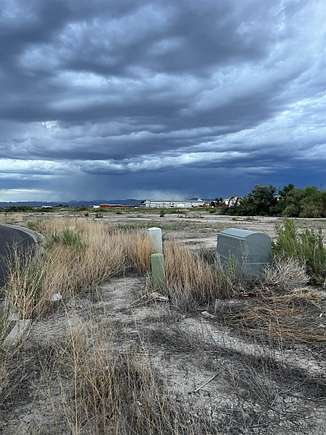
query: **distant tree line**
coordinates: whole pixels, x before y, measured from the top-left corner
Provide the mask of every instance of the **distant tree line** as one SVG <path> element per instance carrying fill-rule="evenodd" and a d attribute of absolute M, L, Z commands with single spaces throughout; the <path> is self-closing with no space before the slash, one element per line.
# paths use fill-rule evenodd
<path fill-rule="evenodd" d="M 271 185 L 257 185 L 249 194 L 242 198 L 236 206 L 224 208 L 224 213 L 234 215 L 241 215 L 252 216 L 256 215 L 263 216 L 278 216 L 293 217 L 316 218 L 326 218 L 326 191 L 313 187 L 307 187 L 302 189 L 297 187 L 292 184 L 290 184 L 279 189 Z"/>

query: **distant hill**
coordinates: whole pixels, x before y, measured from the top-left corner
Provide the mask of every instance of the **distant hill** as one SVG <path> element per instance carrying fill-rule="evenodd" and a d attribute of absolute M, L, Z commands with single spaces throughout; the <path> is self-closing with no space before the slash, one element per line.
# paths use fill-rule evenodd
<path fill-rule="evenodd" d="M 102 204 L 107 203 L 112 204 L 116 204 L 130 206 L 136 206 L 140 205 L 142 201 L 134 199 L 113 200 L 103 199 L 97 200 L 77 200 L 64 202 L 58 201 L 49 201 L 51 202 L 43 201 L 45 202 L 39 201 L 30 201 L 8 202 L 0 202 L 0 208 L 8 208 L 16 206 L 27 206 L 34 207 L 51 206 L 56 207 L 54 206 L 81 207 L 90 207 L 94 205 Z"/>

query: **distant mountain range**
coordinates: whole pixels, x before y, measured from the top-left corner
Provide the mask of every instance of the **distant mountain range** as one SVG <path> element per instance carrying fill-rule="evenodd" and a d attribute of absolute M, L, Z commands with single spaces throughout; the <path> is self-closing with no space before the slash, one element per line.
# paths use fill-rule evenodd
<path fill-rule="evenodd" d="M 30 201 L 8 202 L 0 202 L 0 208 L 7 208 L 17 206 L 26 206 L 35 207 L 50 206 L 54 207 L 56 206 L 81 207 L 90 207 L 94 205 L 105 204 L 116 204 L 130 206 L 137 206 L 141 204 L 142 200 L 131 199 L 117 200 L 108 200 L 100 199 L 98 200 L 89 200 L 91 201 L 83 200 L 77 200 L 64 202 L 58 201 L 49 201 L 51 202 L 43 201 Z"/>

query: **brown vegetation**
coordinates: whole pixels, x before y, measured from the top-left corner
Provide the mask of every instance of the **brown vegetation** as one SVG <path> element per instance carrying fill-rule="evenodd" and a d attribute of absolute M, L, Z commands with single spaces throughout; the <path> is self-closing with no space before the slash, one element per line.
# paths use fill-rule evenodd
<path fill-rule="evenodd" d="M 242 287 L 241 282 L 232 269 L 227 270 L 223 270 L 220 264 L 216 261 L 212 264 L 208 262 L 200 255 L 195 254 L 188 248 L 182 245 L 172 241 L 165 244 L 165 259 L 166 271 L 167 291 L 172 301 L 179 307 L 185 309 L 192 308 L 197 304 L 205 304 L 214 303 L 216 298 L 233 297 L 241 291 Z"/>
<path fill-rule="evenodd" d="M 285 377 L 272 359 L 269 364 L 255 356 L 245 358 L 240 352 L 234 352 L 234 361 L 220 342 L 202 348 L 199 340 L 187 330 L 187 319 L 200 330 L 201 322 L 196 314 L 189 313 L 185 316 L 180 311 L 192 310 L 204 305 L 209 311 L 216 299 L 225 299 L 222 303 L 241 301 L 232 312 L 218 313 L 202 320 L 218 328 L 223 320 L 240 334 L 251 335 L 251 341 L 258 340 L 269 349 L 272 339 L 279 344 L 305 344 L 311 349 L 315 346 L 324 346 L 326 341 L 326 329 L 323 324 L 323 297 L 315 290 L 304 290 L 308 280 L 304 266 L 291 258 L 277 258 L 260 282 L 250 287 L 239 278 L 231 264 L 224 270 L 211 253 L 192 251 L 185 246 L 174 241 L 165 242 L 166 288 L 162 290 L 168 295 L 171 303 L 162 318 L 155 317 L 149 306 L 140 308 L 140 316 L 137 321 L 144 321 L 144 336 L 140 334 L 134 313 L 135 307 L 128 298 L 112 312 L 112 299 L 117 288 L 116 298 L 121 302 L 120 288 L 116 287 L 93 312 L 81 309 L 77 316 L 69 310 L 69 304 L 65 305 L 66 317 L 63 321 L 61 312 L 39 318 L 53 308 L 52 296 L 59 292 L 65 300 L 87 298 L 83 290 L 92 289 L 113 277 L 135 274 L 144 275 L 149 270 L 150 244 L 145 232 L 141 230 L 117 229 L 103 222 L 67 218 L 33 221 L 33 228 L 45 235 L 44 247 L 38 256 L 20 256 L 16 253 L 12 256 L 9 280 L 6 290 L 8 297 L 23 318 L 34 317 L 36 324 L 55 318 L 58 313 L 64 326 L 80 315 L 80 323 L 71 328 L 63 341 L 52 343 L 39 361 L 33 347 L 13 352 L 1 349 L 1 321 L 0 326 L 0 411 L 9 409 L 7 404 L 23 393 L 27 382 L 29 390 L 33 388 L 34 377 L 42 378 L 38 385 L 39 389 L 48 388 L 47 413 L 61 421 L 55 433 L 94 434 L 109 433 L 122 434 L 165 434 L 266 433 L 280 429 L 285 422 L 292 431 L 301 423 L 297 403 L 291 400 L 302 386 L 294 379 L 286 380 L 291 387 L 282 387 Z M 175 373 L 184 373 L 183 378 L 178 378 L 180 388 L 197 372 L 204 371 L 210 366 L 214 373 L 208 376 L 204 373 L 202 382 L 179 397 L 163 377 L 158 366 L 173 360 L 173 349 L 178 355 Z M 209 403 L 210 394 L 218 396 L 223 380 L 233 403 L 220 405 L 218 401 Z M 186 363 L 197 351 L 196 364 L 188 373 Z M 193 406 L 201 397 L 205 406 L 197 408 Z M 108 306 L 110 311 L 110 323 L 107 315 L 99 316 Z M 142 301 L 142 294 L 134 295 L 131 287 L 128 292 Z M 150 341 L 151 333 L 156 341 L 151 349 Z M 175 325 L 173 330 L 168 328 L 168 322 Z M 160 358 L 154 369 L 153 359 Z M 29 372 L 33 372 L 32 379 L 27 381 Z M 207 366 L 203 365 L 203 353 Z M 143 312 L 148 308 L 147 318 Z M 183 328 L 178 329 L 184 319 Z"/>
<path fill-rule="evenodd" d="M 59 220 L 41 222 L 40 229 L 46 237 L 45 248 L 39 256 L 28 255 L 24 257 L 14 253 L 11 259 L 9 278 L 6 288 L 7 295 L 13 304 L 18 310 L 22 318 L 29 318 L 43 313 L 51 309 L 51 297 L 58 292 L 64 297 L 71 296 L 81 290 L 96 286 L 104 281 L 127 271 L 142 273 L 148 269 L 150 248 L 149 242 L 144 232 L 127 232 L 117 231 L 106 225 L 86 222 Z"/>
<path fill-rule="evenodd" d="M 321 318 L 323 311 L 321 303 L 322 300 L 320 295 L 314 291 L 303 291 L 294 292 L 287 294 L 256 298 L 248 307 L 240 308 L 237 313 L 225 317 L 228 324 L 236 325 L 241 331 L 261 336 L 265 335 L 280 342 L 292 342 L 314 345 L 324 345 L 326 342 L 326 329 Z"/>
<path fill-rule="evenodd" d="M 92 331 L 92 340 L 86 328 L 80 327 L 71 331 L 65 354 L 65 368 L 73 381 L 73 398 L 64 402 L 67 423 L 72 433 L 77 434 L 85 432 L 89 433 L 146 434 L 182 434 L 215 433 L 208 430 L 207 423 L 171 401 L 159 376 L 151 366 L 149 359 L 145 355 L 145 349 L 124 352 L 112 347 L 113 341 L 100 330 L 98 335 Z"/>

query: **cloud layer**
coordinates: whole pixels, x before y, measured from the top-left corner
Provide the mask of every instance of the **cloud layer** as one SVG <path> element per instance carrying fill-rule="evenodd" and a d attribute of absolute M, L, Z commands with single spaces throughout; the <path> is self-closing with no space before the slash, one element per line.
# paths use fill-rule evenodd
<path fill-rule="evenodd" d="M 55 199 L 139 197 L 161 195 L 187 196 L 196 194 L 207 196 L 244 192 L 257 182 L 313 184 L 324 184 L 326 158 L 326 74 L 326 39 L 325 34 L 326 6 L 324 0 L 276 0 L 272 2 L 227 0 L 179 0 L 138 0 L 56 0 L 3 0 L 0 12 L 0 84 L 2 101 L 0 107 L 0 199 Z"/>

